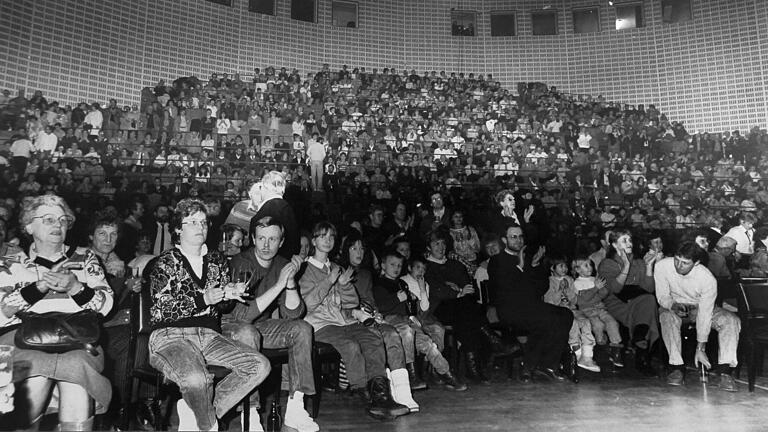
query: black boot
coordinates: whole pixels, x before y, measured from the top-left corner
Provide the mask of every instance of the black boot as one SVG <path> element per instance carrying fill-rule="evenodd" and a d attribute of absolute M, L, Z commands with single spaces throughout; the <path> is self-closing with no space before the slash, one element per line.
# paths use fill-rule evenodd
<path fill-rule="evenodd" d="M 483 334 L 490 345 L 494 354 L 513 355 L 521 351 L 520 345 L 516 343 L 512 344 L 508 344 L 503 341 L 496 332 L 487 326 L 482 326 L 480 329 Z"/>
<path fill-rule="evenodd" d="M 414 363 L 406 363 L 406 369 L 408 373 L 410 385 L 412 391 L 427 389 L 427 384 L 424 380 L 420 379 L 416 370 Z"/>
<path fill-rule="evenodd" d="M 478 356 L 476 352 L 469 351 L 465 352 L 466 368 L 466 379 L 479 383 L 486 384 L 491 381 L 484 375 L 482 367 L 479 362 Z"/>
<path fill-rule="evenodd" d="M 574 383 L 579 383 L 578 368 L 578 360 L 576 355 L 574 351 L 569 348 L 563 355 L 562 367 L 564 375 L 570 380 Z"/>
<path fill-rule="evenodd" d="M 388 380 L 382 376 L 371 379 L 368 383 L 368 391 L 370 395 L 370 403 L 366 412 L 372 417 L 378 419 L 393 419 L 411 412 L 407 406 L 396 403 L 392 398 Z"/>
<path fill-rule="evenodd" d="M 455 391 L 463 391 L 467 389 L 467 386 L 456 378 L 454 374 L 450 370 L 444 374 L 440 375 L 439 376 L 442 383 L 447 389 Z"/>

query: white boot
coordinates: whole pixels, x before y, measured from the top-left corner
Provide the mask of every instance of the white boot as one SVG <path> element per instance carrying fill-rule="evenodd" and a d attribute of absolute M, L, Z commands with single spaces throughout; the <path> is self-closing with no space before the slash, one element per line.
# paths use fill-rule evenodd
<path fill-rule="evenodd" d="M 577 365 L 582 368 L 594 372 L 600 372 L 601 370 L 600 366 L 594 361 L 593 356 L 593 345 L 583 345 L 581 349 L 577 351 Z"/>
<path fill-rule="evenodd" d="M 196 417 L 194 412 L 182 398 L 177 403 L 177 412 L 179 420 L 178 431 L 195 431 L 199 430 Z"/>
<path fill-rule="evenodd" d="M 420 408 L 412 396 L 411 391 L 408 373 L 404 367 L 399 369 L 388 372 L 390 383 L 392 399 L 396 402 L 409 408 L 410 412 L 419 412 Z"/>
<path fill-rule="evenodd" d="M 248 414 L 249 416 L 249 427 L 247 432 L 265 432 L 261 423 L 258 407 L 254 406 L 250 406 Z M 245 431 L 244 424 L 245 426 L 244 417 L 244 413 L 241 413 L 241 427 L 243 431 Z"/>
<path fill-rule="evenodd" d="M 304 408 L 304 393 L 297 391 L 291 396 L 289 396 L 286 406 L 286 411 L 284 417 L 284 426 L 297 430 L 299 432 L 316 432 L 320 430 L 319 426 L 310 416 Z"/>

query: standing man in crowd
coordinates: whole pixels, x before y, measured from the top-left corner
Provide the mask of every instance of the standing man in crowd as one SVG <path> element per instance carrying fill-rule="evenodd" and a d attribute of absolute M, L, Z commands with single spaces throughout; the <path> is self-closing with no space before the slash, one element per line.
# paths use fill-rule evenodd
<path fill-rule="evenodd" d="M 663 259 L 656 264 L 654 275 L 656 296 L 660 306 L 659 315 L 662 337 L 669 353 L 669 362 L 671 370 L 667 377 L 667 384 L 677 386 L 684 384 L 684 365 L 681 353 L 681 326 L 683 322 L 694 322 L 696 326 L 697 344 L 694 360 L 695 367 L 702 365 L 709 369 L 711 365 L 706 353 L 706 346 L 711 329 L 717 329 L 719 347 L 717 372 L 720 376 L 719 385 L 721 389 L 732 392 L 737 391 L 732 372 L 737 365 L 737 351 L 739 334 L 741 327 L 739 318 L 732 313 L 714 305 L 717 295 L 717 281 L 709 270 L 701 264 L 705 252 L 693 242 L 684 242 L 678 249 L 675 256 Z"/>
<path fill-rule="evenodd" d="M 324 162 L 326 155 L 325 147 L 317 132 L 314 132 L 308 141 L 307 148 L 307 155 L 310 160 L 310 168 L 312 191 L 322 191 L 323 187 Z"/>

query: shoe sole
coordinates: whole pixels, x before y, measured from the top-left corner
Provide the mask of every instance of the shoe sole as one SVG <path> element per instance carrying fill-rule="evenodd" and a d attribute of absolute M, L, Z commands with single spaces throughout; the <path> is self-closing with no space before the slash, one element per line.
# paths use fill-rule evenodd
<path fill-rule="evenodd" d="M 459 387 L 452 386 L 448 385 L 444 385 L 445 389 L 458 392 L 466 391 L 468 388 L 467 386 Z"/>
<path fill-rule="evenodd" d="M 588 366 L 578 365 L 579 368 L 592 372 L 596 373 L 600 373 L 601 371 L 602 370 L 598 367 L 592 367 Z"/>

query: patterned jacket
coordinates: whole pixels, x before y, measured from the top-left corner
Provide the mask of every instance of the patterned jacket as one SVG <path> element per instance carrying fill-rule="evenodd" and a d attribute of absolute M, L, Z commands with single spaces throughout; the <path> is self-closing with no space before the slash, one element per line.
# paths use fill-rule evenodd
<path fill-rule="evenodd" d="M 89 250 L 78 250 L 62 245 L 61 258 L 54 262 L 38 257 L 33 243 L 28 256 L 23 252 L 0 257 L 0 327 L 10 326 L 20 322 L 16 312 L 25 311 L 38 313 L 51 312 L 75 312 L 85 309 L 91 309 L 105 316 L 113 307 L 113 292 L 108 284 L 103 270 L 96 256 Z M 51 291 L 42 294 L 36 287 L 37 281 L 54 266 L 62 262 L 64 267 L 69 269 L 85 287 L 73 295 Z"/>
<path fill-rule="evenodd" d="M 168 327 L 206 327 L 221 333 L 220 322 L 221 314 L 220 307 L 206 304 L 203 295 L 206 289 L 225 285 L 230 282 L 229 266 L 225 258 L 216 251 L 204 254 L 202 277 L 197 278 L 189 262 L 176 246 L 163 252 L 150 264 L 149 277 L 150 292 L 152 299 L 150 318 L 153 329 Z"/>

